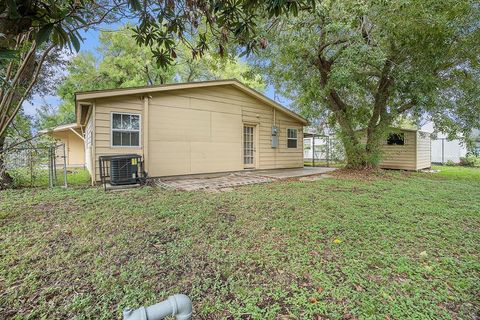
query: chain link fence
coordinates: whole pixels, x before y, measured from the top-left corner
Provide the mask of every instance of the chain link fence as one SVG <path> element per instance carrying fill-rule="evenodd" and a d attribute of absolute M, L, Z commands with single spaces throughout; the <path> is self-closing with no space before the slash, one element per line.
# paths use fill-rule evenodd
<path fill-rule="evenodd" d="M 66 149 L 64 144 L 39 142 L 28 141 L 28 142 L 7 145 L 0 154 L 0 171 L 0 176 L 12 178 L 8 183 L 12 187 L 43 187 L 47 186 L 51 187 L 60 186 L 67 187 Z"/>
<path fill-rule="evenodd" d="M 310 134 L 304 134 L 304 164 L 307 166 L 326 166 L 337 165 L 343 163 L 345 159 L 345 154 L 343 146 L 340 140 L 333 136 Z"/>

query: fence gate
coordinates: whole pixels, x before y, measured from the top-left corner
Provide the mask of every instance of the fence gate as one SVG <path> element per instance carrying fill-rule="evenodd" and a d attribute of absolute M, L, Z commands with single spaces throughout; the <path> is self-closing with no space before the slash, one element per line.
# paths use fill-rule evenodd
<path fill-rule="evenodd" d="M 49 186 L 54 187 L 63 184 L 64 188 L 68 186 L 67 179 L 67 164 L 66 149 L 65 144 L 55 144 L 57 145 L 52 145 L 48 147 L 49 159 L 48 165 L 49 179 Z M 58 180 L 58 176 L 57 171 L 60 170 L 62 179 Z"/>

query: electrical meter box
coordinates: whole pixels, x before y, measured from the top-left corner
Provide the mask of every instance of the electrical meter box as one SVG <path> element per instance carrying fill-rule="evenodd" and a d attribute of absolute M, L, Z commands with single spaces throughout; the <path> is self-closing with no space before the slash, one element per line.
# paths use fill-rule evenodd
<path fill-rule="evenodd" d="M 278 127 L 274 126 L 272 126 L 272 133 L 271 131 L 272 140 L 271 138 L 272 144 L 272 148 L 277 148 L 278 146 L 278 140 L 279 132 Z"/>

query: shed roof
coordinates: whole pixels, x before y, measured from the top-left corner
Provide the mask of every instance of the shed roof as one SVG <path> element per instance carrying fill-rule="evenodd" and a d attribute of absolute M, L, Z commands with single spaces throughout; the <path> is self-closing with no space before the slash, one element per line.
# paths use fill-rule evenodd
<path fill-rule="evenodd" d="M 76 107 L 83 101 L 87 102 L 95 99 L 119 96 L 137 94 L 143 94 L 175 90 L 198 88 L 229 85 L 234 87 L 276 109 L 282 111 L 292 117 L 306 125 L 308 122 L 306 119 L 255 90 L 245 85 L 236 79 L 230 79 L 226 80 L 217 80 L 182 83 L 167 84 L 152 86 L 134 87 L 81 92 L 75 93 Z"/>

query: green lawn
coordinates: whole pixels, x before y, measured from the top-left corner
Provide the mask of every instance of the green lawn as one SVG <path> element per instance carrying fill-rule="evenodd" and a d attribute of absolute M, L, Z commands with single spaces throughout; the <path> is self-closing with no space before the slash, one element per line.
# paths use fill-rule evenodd
<path fill-rule="evenodd" d="M 435 166 L 431 169 L 439 170 L 438 175 L 444 177 L 451 179 L 469 180 L 474 181 L 480 181 L 480 168 L 475 168 L 455 166 Z"/>
<path fill-rule="evenodd" d="M 0 192 L 0 319 L 120 319 L 122 308 L 153 304 L 175 293 L 187 293 L 194 302 L 195 319 L 473 319 L 480 314 L 480 169 L 448 168 L 440 173 L 407 174 L 393 171 L 371 177 L 342 175 L 313 182 L 290 181 L 242 187 L 230 192 L 175 192 L 146 188 L 123 192 L 105 193 L 98 189 L 20 189 Z"/>

